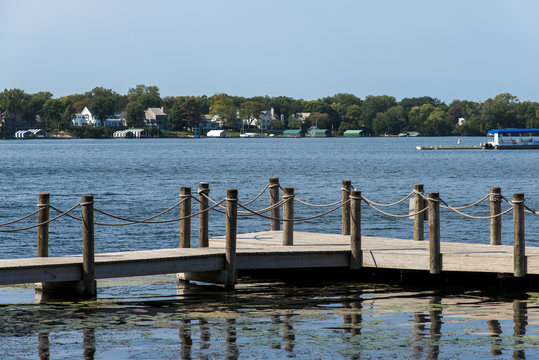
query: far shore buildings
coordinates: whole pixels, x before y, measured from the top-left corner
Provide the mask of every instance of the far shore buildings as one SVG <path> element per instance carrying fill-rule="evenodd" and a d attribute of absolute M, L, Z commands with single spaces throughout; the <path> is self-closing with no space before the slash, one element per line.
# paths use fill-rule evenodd
<path fill-rule="evenodd" d="M 168 130 L 168 115 L 164 111 L 164 107 L 158 108 L 148 108 L 145 112 L 145 126 L 151 126 L 159 128 L 161 131 Z"/>
<path fill-rule="evenodd" d="M 122 127 L 126 126 L 125 117 L 125 112 L 115 114 L 108 117 L 102 121 L 93 116 L 89 109 L 86 106 L 79 114 L 75 114 L 72 120 L 72 126 L 94 126 L 117 127 Z"/>

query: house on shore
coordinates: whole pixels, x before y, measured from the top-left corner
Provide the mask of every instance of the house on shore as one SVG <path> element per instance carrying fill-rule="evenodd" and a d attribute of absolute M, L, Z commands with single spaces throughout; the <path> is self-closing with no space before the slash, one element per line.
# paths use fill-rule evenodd
<path fill-rule="evenodd" d="M 107 116 L 104 120 L 100 120 L 93 116 L 91 112 L 88 107 L 84 107 L 80 114 L 75 114 L 72 120 L 72 126 L 80 127 L 81 126 L 93 126 L 116 127 L 121 127 L 126 126 L 125 118 L 126 114 L 125 112 L 117 113 Z"/>
<path fill-rule="evenodd" d="M 159 108 L 148 108 L 145 112 L 145 126 L 151 126 L 159 128 L 160 131 L 168 130 L 168 115 L 164 112 L 164 108 L 163 107 Z"/>

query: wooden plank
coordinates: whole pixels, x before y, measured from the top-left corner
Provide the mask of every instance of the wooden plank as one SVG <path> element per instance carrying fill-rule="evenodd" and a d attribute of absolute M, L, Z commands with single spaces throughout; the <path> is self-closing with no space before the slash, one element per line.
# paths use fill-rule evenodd
<path fill-rule="evenodd" d="M 430 260 L 427 252 L 401 252 L 387 251 L 365 250 L 363 252 L 363 266 L 366 267 L 378 268 L 397 269 L 420 270 L 424 270 L 428 271 L 430 267 Z"/>
<path fill-rule="evenodd" d="M 45 269 L 43 266 L 35 267 L 21 267 L 1 269 L 0 276 L 0 285 L 8 285 L 29 283 L 42 282 L 52 282 L 73 281 L 82 279 L 82 263 L 80 264 L 71 264 L 47 265 Z"/>
<path fill-rule="evenodd" d="M 295 251 L 281 252 L 244 253 L 237 253 L 238 269 L 276 269 L 289 268 L 348 267 L 350 263 L 350 251 L 329 252 L 321 251 L 313 252 Z"/>

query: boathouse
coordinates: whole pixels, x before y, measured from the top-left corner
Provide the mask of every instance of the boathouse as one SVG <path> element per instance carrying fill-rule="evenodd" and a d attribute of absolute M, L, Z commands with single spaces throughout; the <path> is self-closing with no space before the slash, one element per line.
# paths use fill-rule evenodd
<path fill-rule="evenodd" d="M 325 129 L 311 128 L 310 130 L 309 128 L 308 136 L 313 137 L 327 137 L 331 136 L 331 131 L 327 129 Z"/>
<path fill-rule="evenodd" d="M 117 131 L 113 133 L 113 138 L 144 138 L 148 137 L 148 133 L 143 129 L 126 129 L 128 130 L 123 130 Z"/>
<path fill-rule="evenodd" d="M 41 129 L 29 129 L 27 130 L 20 130 L 15 133 L 15 138 L 20 139 L 41 138 L 47 138 L 48 136 L 47 132 L 45 130 Z"/>
<path fill-rule="evenodd" d="M 364 130 L 346 130 L 343 134 L 343 136 L 350 137 L 362 137 L 366 136 L 366 134 Z"/>
<path fill-rule="evenodd" d="M 302 129 L 290 129 L 288 130 L 284 130 L 283 135 L 285 137 L 305 137 L 305 131 Z"/>
<path fill-rule="evenodd" d="M 225 130 L 219 129 L 221 130 L 210 130 L 207 134 L 206 136 L 209 137 L 225 138 L 230 137 L 230 136 L 226 130 Z"/>

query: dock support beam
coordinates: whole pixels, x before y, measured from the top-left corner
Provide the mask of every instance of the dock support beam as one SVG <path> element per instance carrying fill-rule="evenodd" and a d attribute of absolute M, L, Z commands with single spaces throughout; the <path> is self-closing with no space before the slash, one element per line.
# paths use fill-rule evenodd
<path fill-rule="evenodd" d="M 501 200 L 502 200 L 500 187 L 490 187 L 490 215 L 493 216 L 499 215 L 501 212 Z M 490 245 L 501 245 L 501 216 L 500 216 L 490 218 Z"/>
<path fill-rule="evenodd" d="M 351 185 L 351 180 L 342 180 L 342 204 L 343 202 L 342 211 L 342 235 L 350 235 L 350 211 L 351 205 L 349 201 L 350 197 Z"/>
<path fill-rule="evenodd" d="M 238 193 L 237 189 L 228 189 L 227 192 L 226 229 L 226 238 L 225 261 L 225 289 L 234 289 L 237 280 L 236 261 L 236 251 L 237 229 L 237 217 L 238 197 Z"/>
<path fill-rule="evenodd" d="M 440 204 L 439 193 L 429 193 L 428 204 L 429 232 L 429 244 L 430 266 L 430 274 L 440 274 L 442 267 L 442 261 L 440 249 Z"/>
<path fill-rule="evenodd" d="M 94 234 L 94 199 L 93 195 L 83 195 L 81 204 L 82 212 L 83 244 L 83 261 L 82 284 L 82 296 L 86 298 L 93 298 L 97 296 L 95 274 L 95 257 Z"/>
<path fill-rule="evenodd" d="M 186 186 L 181 186 L 180 199 L 181 202 L 180 207 L 180 248 L 190 248 L 191 225 L 191 221 L 190 217 L 191 213 L 191 188 Z"/>
<path fill-rule="evenodd" d="M 37 231 L 37 257 L 48 257 L 48 245 L 49 225 L 48 223 L 44 224 L 46 222 L 49 220 L 49 216 L 50 194 L 45 192 L 41 192 L 38 196 L 38 209 L 40 210 L 38 214 L 38 224 L 42 224 L 38 226 Z"/>
<path fill-rule="evenodd" d="M 525 236 L 524 193 L 513 193 L 513 216 L 514 238 L 514 277 L 524 277 L 527 272 L 527 260 L 525 254 Z"/>
<path fill-rule="evenodd" d="M 294 188 L 284 188 L 283 195 L 283 200 L 285 200 L 283 207 L 283 246 L 293 246 L 293 231 L 294 205 Z"/>
<path fill-rule="evenodd" d="M 208 208 L 209 184 L 206 182 L 200 182 L 198 191 L 199 195 L 199 220 L 198 243 L 198 247 L 200 248 L 209 246 L 209 213 Z"/>
<path fill-rule="evenodd" d="M 414 213 L 416 213 L 414 217 L 414 240 L 420 241 L 424 240 L 424 229 L 425 213 L 416 214 L 425 208 L 425 201 L 423 197 L 424 189 L 423 184 L 414 184 Z"/>
<path fill-rule="evenodd" d="M 350 268 L 355 269 L 361 268 L 362 264 L 361 236 L 361 191 L 356 190 L 352 190 L 350 194 L 350 207 L 351 211 L 350 214 L 351 226 L 350 230 L 351 240 L 351 251 Z"/>
<path fill-rule="evenodd" d="M 279 191 L 279 178 L 275 177 L 269 179 L 269 193 L 270 201 L 269 205 L 272 207 L 279 202 L 280 198 Z M 280 217 L 280 208 L 275 206 L 270 212 L 270 230 L 275 231 L 280 231 L 280 221 L 278 220 Z"/>

